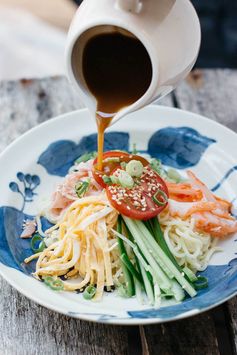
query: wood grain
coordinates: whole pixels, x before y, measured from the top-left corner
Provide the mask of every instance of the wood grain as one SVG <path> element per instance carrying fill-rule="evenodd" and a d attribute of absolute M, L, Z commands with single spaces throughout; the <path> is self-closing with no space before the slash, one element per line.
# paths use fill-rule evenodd
<path fill-rule="evenodd" d="M 146 338 L 146 346 L 150 355 L 160 354 L 165 355 L 198 355 L 202 354 L 209 355 L 219 355 L 218 344 L 215 329 L 215 325 L 211 315 L 208 313 L 192 318 L 176 322 L 161 325 L 149 326 L 144 326 L 144 335 Z"/>
<path fill-rule="evenodd" d="M 155 354 L 159 353 L 164 354 L 225 354 L 236 353 L 237 347 L 237 298 L 234 298 L 225 306 L 187 320 L 168 324 L 144 327 L 141 333 L 143 340 L 144 353 Z M 196 74 L 191 76 L 177 88 L 174 95 L 172 95 L 174 106 L 197 113 L 202 114 L 219 122 L 231 128 L 237 132 L 237 102 L 234 94 L 237 88 L 237 71 L 227 70 L 199 70 Z"/>
<path fill-rule="evenodd" d="M 57 354 L 61 355 L 90 354 L 110 355 L 115 354 L 127 354 L 140 355 L 142 351 L 139 327 L 119 327 L 94 324 L 69 318 L 48 310 L 32 302 L 15 290 L 0 277 L 0 331 L 0 355 L 30 355 L 39 354 L 52 355 Z M 39 80 L 26 80 L 6 82 L 0 82 L 0 152 L 16 138 L 29 129 L 46 120 L 58 115 L 84 107 L 65 78 L 57 77 Z M 171 105 L 171 97 L 163 99 L 162 104 Z"/>
<path fill-rule="evenodd" d="M 237 102 L 236 98 L 237 86 L 237 70 L 227 70 L 207 70 L 199 71 L 198 81 L 202 80 L 202 85 L 194 86 L 188 80 L 180 85 L 176 90 L 175 94 L 180 108 L 204 115 L 232 129 L 237 133 Z M 227 303 L 226 326 L 231 333 L 233 352 L 237 353 L 237 297 L 236 297 Z"/>
<path fill-rule="evenodd" d="M 229 333 L 234 352 L 237 346 L 237 298 L 233 299 L 223 308 L 203 314 L 187 320 L 167 324 L 142 327 L 117 327 L 94 324 L 69 318 L 50 311 L 30 301 L 15 290 L 0 277 L 1 292 L 0 297 L 0 355 L 51 354 L 141 354 L 142 350 L 144 354 L 222 354 L 225 346 L 220 340 L 222 326 L 226 328 Z M 6 147 L 11 141 L 30 128 L 54 116 L 83 107 L 77 96 L 64 78 L 55 77 L 38 80 L 24 80 L 17 82 L 0 82 L 0 151 Z M 172 106 L 176 103 L 182 108 L 203 114 L 227 125 L 237 131 L 237 110 L 234 93 L 237 87 L 237 73 L 229 70 L 202 71 L 197 83 L 192 83 L 195 78 L 183 83 L 176 91 L 176 95 L 167 97 L 160 104 Z"/>

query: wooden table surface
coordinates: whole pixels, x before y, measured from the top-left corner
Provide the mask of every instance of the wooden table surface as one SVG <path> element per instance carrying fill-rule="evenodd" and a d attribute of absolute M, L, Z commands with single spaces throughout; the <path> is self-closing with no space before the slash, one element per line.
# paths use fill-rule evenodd
<path fill-rule="evenodd" d="M 0 355 L 50 354 L 101 354 L 155 354 L 196 355 L 237 354 L 237 297 L 222 305 L 208 312 L 186 320 L 161 325 L 124 327 L 89 323 L 64 316 L 48 310 L 36 304 L 20 294 L 0 278 Z M 0 152 L 18 136 L 30 128 L 52 117 L 81 107 L 80 103 L 65 79 L 56 77 L 39 80 L 24 80 L 17 82 L 0 82 Z M 196 72 L 185 82 L 181 84 L 175 93 L 164 99 L 161 103 L 165 105 L 178 107 L 202 114 L 229 127 L 237 132 L 237 71 L 225 70 L 205 70 Z"/>

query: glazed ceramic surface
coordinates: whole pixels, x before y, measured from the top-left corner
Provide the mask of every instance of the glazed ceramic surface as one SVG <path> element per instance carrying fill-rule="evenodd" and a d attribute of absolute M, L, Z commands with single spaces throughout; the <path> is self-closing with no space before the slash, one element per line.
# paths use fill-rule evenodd
<path fill-rule="evenodd" d="M 0 184 L 1 188 L 0 201 L 0 273 L 7 281 L 27 297 L 44 306 L 61 313 L 81 319 L 118 324 L 139 324 L 156 323 L 180 319 L 197 314 L 220 304 L 237 293 L 237 236 L 233 236 L 218 243 L 223 250 L 213 256 L 209 266 L 203 273 L 209 280 L 209 287 L 199 292 L 194 299 L 187 298 L 184 302 L 177 304 L 166 302 L 158 309 L 139 304 L 135 298 L 125 300 L 115 293 L 105 294 L 101 302 L 93 302 L 84 300 L 81 294 L 64 292 L 53 292 L 41 282 L 34 279 L 31 275 L 35 264 L 24 265 L 23 260 L 32 253 L 29 240 L 20 239 L 23 220 L 33 219 L 42 206 L 42 201 L 49 196 L 57 184 L 66 175 L 69 168 L 77 157 L 88 151 L 96 150 L 96 127 L 87 110 L 81 110 L 52 119 L 28 132 L 9 146 L 0 156 Z M 166 107 L 150 106 L 141 111 L 131 114 L 109 129 L 105 139 L 105 150 L 115 149 L 130 150 L 135 142 L 139 151 L 161 159 L 164 164 L 179 169 L 183 175 L 187 168 L 191 169 L 218 195 L 232 201 L 234 205 L 237 197 L 237 163 L 236 159 L 237 141 L 235 133 L 215 122 L 189 112 Z M 42 218 L 43 229 L 47 228 L 50 224 Z M 233 208 L 233 215 L 237 211 Z"/>
<path fill-rule="evenodd" d="M 199 51 L 201 38 L 201 33 L 199 20 L 193 6 L 189 0 L 99 0 L 84 0 L 78 9 L 72 22 L 68 35 L 66 49 L 66 58 L 67 76 L 79 95 L 81 100 L 89 109 L 94 114 L 96 110 L 96 101 L 89 91 L 84 79 L 82 65 L 82 59 L 85 46 L 89 39 L 96 35 L 103 33 L 109 33 L 116 31 L 128 32 L 140 40 L 145 47 L 150 57 L 152 65 L 152 78 L 151 83 L 146 93 L 137 101 L 131 105 L 119 111 L 112 120 L 116 121 L 125 115 L 143 107 L 167 94 L 175 88 L 179 82 L 184 79 L 191 70 L 195 62 Z"/>

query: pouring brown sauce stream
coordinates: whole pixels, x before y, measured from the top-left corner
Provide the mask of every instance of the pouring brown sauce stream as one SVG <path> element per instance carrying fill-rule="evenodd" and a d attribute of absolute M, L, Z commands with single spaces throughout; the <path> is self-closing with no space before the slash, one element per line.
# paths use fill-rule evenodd
<path fill-rule="evenodd" d="M 110 124 L 115 114 L 123 108 L 132 104 L 142 97 L 149 87 L 151 82 L 152 74 L 152 66 L 150 58 L 143 44 L 136 38 L 130 35 L 125 35 L 118 32 L 95 35 L 88 41 L 84 49 L 82 61 L 82 65 L 84 78 L 89 90 L 95 97 L 97 101 L 97 108 L 96 119 L 98 130 L 98 159 L 97 170 L 103 170 L 103 164 L 104 133 L 106 129 Z"/>

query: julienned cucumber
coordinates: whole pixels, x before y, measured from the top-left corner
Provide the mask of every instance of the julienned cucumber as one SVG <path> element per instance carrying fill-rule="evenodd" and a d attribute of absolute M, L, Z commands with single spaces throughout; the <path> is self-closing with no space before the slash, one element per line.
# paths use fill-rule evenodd
<path fill-rule="evenodd" d="M 135 223 L 135 221 L 123 216 L 123 218 L 128 228 L 133 236 L 135 241 L 139 247 L 150 266 L 151 267 L 151 271 L 153 278 L 155 281 L 165 293 L 170 291 L 170 290 L 172 286 L 171 281 L 165 274 L 155 259 L 151 254 L 149 250 L 141 237 L 141 234 Z"/>
<path fill-rule="evenodd" d="M 126 266 L 122 262 L 122 268 L 124 275 L 125 283 L 126 295 L 127 297 L 131 297 L 135 294 L 134 283 L 133 277 L 131 273 Z M 126 251 L 123 241 L 119 238 L 117 238 L 120 255 L 127 254 Z M 122 222 L 121 217 L 118 218 L 117 229 L 118 233 L 121 233 L 122 231 Z"/>
<path fill-rule="evenodd" d="M 176 266 L 164 252 L 157 243 L 152 235 L 146 227 L 143 222 L 139 221 L 132 220 L 124 216 L 123 217 L 124 221 L 132 234 L 136 242 L 150 265 L 152 269 L 153 276 L 162 290 L 164 291 L 168 291 L 172 289 L 174 284 L 165 274 L 163 271 L 168 270 L 174 275 L 174 277 L 185 291 L 193 298 L 197 293 L 190 283 L 188 282 Z M 157 257 L 164 266 L 165 264 L 165 270 L 162 271 L 160 267 L 157 263 Z M 176 298 L 181 298 L 181 295 Z M 160 283 L 162 279 L 163 283 Z M 176 286 L 175 288 L 177 293 Z"/>

